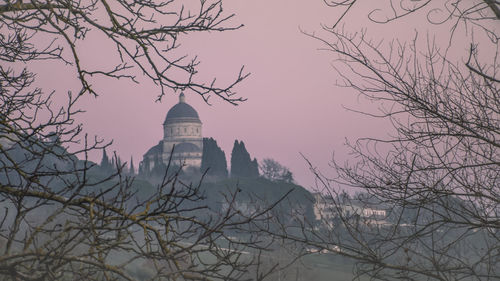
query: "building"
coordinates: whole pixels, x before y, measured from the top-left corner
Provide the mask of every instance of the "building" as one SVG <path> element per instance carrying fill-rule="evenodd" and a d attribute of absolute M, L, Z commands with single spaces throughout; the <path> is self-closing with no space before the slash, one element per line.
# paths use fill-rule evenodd
<path fill-rule="evenodd" d="M 316 219 L 330 228 L 334 226 L 334 221 L 341 216 L 345 219 L 352 219 L 357 217 L 361 218 L 363 223 L 375 225 L 386 224 L 387 211 L 379 206 L 358 200 L 354 199 L 340 200 L 344 202 L 335 201 L 333 197 L 319 193 L 314 193 L 313 195 L 315 200 L 314 207 L 314 213 Z"/>
<path fill-rule="evenodd" d="M 203 147 L 202 127 L 202 123 L 196 110 L 185 101 L 185 96 L 182 92 L 179 97 L 179 102 L 170 109 L 167 114 L 163 126 L 163 139 L 156 145 L 151 148 L 144 154 L 142 162 L 140 164 L 140 170 L 142 174 L 148 174 L 158 165 L 162 164 L 167 165 L 170 160 L 173 165 L 188 167 L 193 167 L 197 168 L 201 167 L 201 163 Z"/>
<path fill-rule="evenodd" d="M 320 193 L 313 193 L 314 199 L 314 213 L 316 220 L 325 222 L 325 223 L 330 225 L 334 222 L 332 221 L 339 215 L 335 207 L 336 206 L 334 200 L 331 196 L 323 195 Z"/>

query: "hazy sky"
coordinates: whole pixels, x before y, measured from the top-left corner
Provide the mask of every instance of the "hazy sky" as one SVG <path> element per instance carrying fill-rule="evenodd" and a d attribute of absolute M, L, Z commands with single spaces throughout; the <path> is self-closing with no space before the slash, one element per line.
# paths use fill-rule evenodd
<path fill-rule="evenodd" d="M 231 0 L 224 3 L 225 14 L 236 13 L 235 18 L 230 22 L 236 25 L 242 23 L 244 27 L 235 31 L 206 33 L 181 37 L 181 52 L 192 55 L 196 54 L 201 62 L 199 70 L 208 79 L 216 77 L 220 82 L 234 80 L 242 64 L 251 76 L 237 87 L 239 95 L 249 100 L 236 107 L 212 98 L 212 106 L 206 105 L 200 97 L 187 93 L 186 99 L 198 112 L 203 123 L 203 136 L 215 138 L 225 152 L 229 163 L 232 146 L 235 139 L 243 140 L 251 156 L 261 160 L 267 157 L 273 158 L 291 169 L 298 183 L 310 188 L 315 182 L 301 153 L 328 175 L 328 164 L 334 152 L 341 159 L 348 159 L 347 150 L 343 145 L 346 138 L 353 140 L 361 136 L 383 134 L 387 130 L 368 118 L 345 110 L 343 106 L 365 109 L 373 106 L 358 98 L 352 90 L 335 86 L 338 78 L 331 65 L 334 58 L 331 53 L 319 51 L 321 43 L 301 33 L 299 29 L 321 32 L 321 23 L 333 23 L 337 16 L 334 10 L 326 8 L 322 0 L 251 0 Z M 136 168 L 145 152 L 162 138 L 162 126 L 166 113 L 179 99 L 173 94 L 166 96 L 161 103 L 154 102 L 159 91 L 150 81 L 138 85 L 119 80 L 94 83 L 105 93 L 96 99 L 88 98 L 83 105 L 87 112 L 81 118 L 89 135 L 97 135 L 114 142 L 110 150 L 115 150 L 126 161 L 133 155 Z M 84 49 L 86 58 L 97 64 L 105 60 L 97 44 Z M 63 73 L 42 80 L 63 89 L 73 83 L 65 80 Z M 394 30 L 373 30 L 375 34 L 390 33 Z M 352 21 L 360 25 L 364 18 Z M 100 154 L 92 157 L 100 161 Z M 348 26 L 356 31 L 358 26 Z"/>

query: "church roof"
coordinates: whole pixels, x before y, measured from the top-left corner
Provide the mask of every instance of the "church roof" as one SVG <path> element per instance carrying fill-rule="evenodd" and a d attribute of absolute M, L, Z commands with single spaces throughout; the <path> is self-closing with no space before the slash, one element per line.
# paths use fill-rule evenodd
<path fill-rule="evenodd" d="M 175 121 L 172 119 L 184 118 L 197 119 L 192 121 L 200 121 L 199 118 L 198 114 L 194 108 L 185 102 L 185 97 L 183 93 L 179 96 L 179 103 L 178 103 L 171 108 L 168 112 L 166 116 L 165 123 L 169 122 L 170 121 Z"/>
<path fill-rule="evenodd" d="M 146 155 L 162 154 L 163 152 L 163 143 L 161 140 L 158 144 L 149 149 L 146 153 Z"/>
<path fill-rule="evenodd" d="M 197 146 L 195 144 L 186 142 L 182 142 L 182 143 L 175 145 L 174 151 L 174 155 L 176 153 L 197 152 L 201 152 L 201 149 Z"/>
<path fill-rule="evenodd" d="M 176 144 L 174 150 L 174 154 L 180 153 L 184 153 L 201 152 L 201 149 L 196 145 L 192 143 L 186 142 L 181 142 L 183 143 Z M 161 155 L 163 152 L 163 141 L 160 141 L 158 144 L 152 147 L 147 151 L 145 155 Z"/>

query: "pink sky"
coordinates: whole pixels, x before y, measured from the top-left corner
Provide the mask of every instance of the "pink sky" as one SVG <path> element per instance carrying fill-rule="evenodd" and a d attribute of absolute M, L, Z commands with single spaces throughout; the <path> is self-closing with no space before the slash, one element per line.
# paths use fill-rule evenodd
<path fill-rule="evenodd" d="M 359 100 L 354 90 L 334 86 L 338 78 L 331 65 L 334 58 L 331 53 L 318 51 L 322 44 L 300 33 L 299 29 L 321 32 L 321 23 L 332 23 L 337 15 L 333 10 L 325 7 L 323 1 L 297 0 L 286 1 L 232 0 L 224 3 L 225 14 L 235 13 L 236 17 L 230 22 L 236 25 L 240 23 L 246 25 L 239 30 L 220 33 L 208 33 L 185 36 L 182 40 L 181 53 L 197 55 L 201 63 L 199 70 L 209 80 L 216 76 L 218 81 L 229 81 L 235 77 L 243 64 L 251 76 L 237 87 L 238 94 L 249 100 L 236 107 L 223 102 L 213 96 L 210 107 L 200 97 L 187 93 L 187 102 L 197 110 L 203 123 L 203 136 L 215 138 L 225 152 L 229 163 L 232 146 L 235 139 L 243 140 L 251 156 L 261 160 L 268 157 L 276 160 L 291 169 L 297 182 L 307 188 L 314 186 L 314 178 L 300 152 L 325 173 L 329 174 L 328 165 L 333 153 L 341 159 L 348 159 L 347 150 L 343 145 L 346 138 L 351 140 L 368 135 L 385 135 L 387 130 L 382 127 L 380 122 L 345 110 L 343 106 L 360 109 L 375 108 L 363 100 Z M 88 98 L 83 105 L 87 112 L 80 117 L 89 135 L 96 135 L 114 142 L 110 150 L 114 150 L 126 161 L 133 156 L 136 167 L 145 152 L 162 138 L 162 126 L 166 113 L 179 100 L 173 92 L 160 103 L 154 102 L 159 91 L 150 81 L 144 79 L 140 85 L 124 81 L 97 81 L 95 85 L 104 93 L 96 99 Z M 57 85 L 57 89 L 68 89 L 73 81 L 69 74 L 44 72 L 50 76 L 40 78 L 46 83 Z M 85 58 L 96 64 L 106 61 L 106 55 L 100 51 L 102 46 L 94 44 L 85 47 Z M 391 34 L 394 30 L 379 30 L 376 26 L 371 29 L 376 35 Z M 355 32 L 366 20 L 355 21 L 359 26 L 350 26 Z M 98 162 L 101 157 L 100 153 L 92 156 Z"/>

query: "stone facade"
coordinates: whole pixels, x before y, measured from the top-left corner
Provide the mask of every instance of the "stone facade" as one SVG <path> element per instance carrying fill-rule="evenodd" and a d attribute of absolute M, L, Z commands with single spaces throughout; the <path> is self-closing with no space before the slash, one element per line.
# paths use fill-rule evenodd
<path fill-rule="evenodd" d="M 349 199 L 343 203 L 336 201 L 330 196 L 318 193 L 314 193 L 313 195 L 315 199 L 314 208 L 315 219 L 319 221 L 324 225 L 330 228 L 334 227 L 334 220 L 341 215 L 346 219 L 358 216 L 363 219 L 362 222 L 366 224 L 379 225 L 386 224 L 387 210 L 378 208 L 376 205 L 364 202 L 354 199 Z"/>
<path fill-rule="evenodd" d="M 158 163 L 168 164 L 171 159 L 173 165 L 198 168 L 201 167 L 201 163 L 203 147 L 202 123 L 195 109 L 185 102 L 185 97 L 182 92 L 179 98 L 179 102 L 169 110 L 163 124 L 163 138 L 157 145 L 153 147 L 143 156 L 143 160 L 140 165 L 142 173 L 150 173 Z"/>

